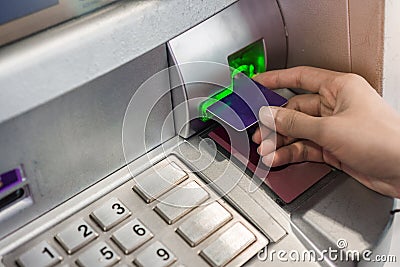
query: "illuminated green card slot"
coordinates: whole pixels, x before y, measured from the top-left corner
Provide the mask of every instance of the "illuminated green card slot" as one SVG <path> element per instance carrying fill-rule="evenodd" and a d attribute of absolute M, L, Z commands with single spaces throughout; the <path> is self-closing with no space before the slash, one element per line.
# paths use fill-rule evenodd
<path fill-rule="evenodd" d="M 265 40 L 261 39 L 257 41 L 229 56 L 228 57 L 228 63 L 231 69 L 231 82 L 230 86 L 210 96 L 208 100 L 204 101 L 200 106 L 199 109 L 202 121 L 207 121 L 213 116 L 207 112 L 208 107 L 220 100 L 229 95 L 233 92 L 233 85 L 234 77 L 240 72 L 246 75 L 251 78 L 257 74 L 261 73 L 266 71 L 266 67 L 265 48 L 264 41 Z"/>

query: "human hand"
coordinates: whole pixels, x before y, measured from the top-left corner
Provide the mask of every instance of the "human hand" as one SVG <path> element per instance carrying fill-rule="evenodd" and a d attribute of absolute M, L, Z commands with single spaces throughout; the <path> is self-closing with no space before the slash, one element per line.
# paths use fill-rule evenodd
<path fill-rule="evenodd" d="M 263 107 L 260 111 L 260 120 L 262 125 L 253 136 L 253 141 L 260 144 L 258 151 L 266 165 L 276 166 L 305 161 L 324 162 L 347 173 L 369 188 L 385 195 L 400 198 L 400 115 L 386 103 L 369 84 L 365 79 L 355 74 L 342 73 L 308 67 L 296 67 L 290 69 L 271 71 L 257 75 L 254 79 L 269 88 L 302 88 L 315 94 L 296 95 L 289 100 L 286 108 L 274 107 Z M 276 140 L 268 137 L 275 135 L 272 131 L 276 128 L 278 134 Z"/>

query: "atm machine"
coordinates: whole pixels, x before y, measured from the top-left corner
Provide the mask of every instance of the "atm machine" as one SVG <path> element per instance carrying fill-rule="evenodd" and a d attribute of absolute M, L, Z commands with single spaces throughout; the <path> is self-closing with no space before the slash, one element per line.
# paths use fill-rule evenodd
<path fill-rule="evenodd" d="M 307 162 L 270 170 L 260 164 L 249 136 L 256 126 L 240 131 L 208 112 L 210 107 L 237 90 L 232 84 L 233 73 L 249 76 L 268 70 L 287 68 L 291 52 L 289 22 L 293 23 L 282 8 L 282 1 L 271 0 L 179 1 L 59 1 L 42 1 L 44 6 L 24 9 L 4 2 L 6 12 L 1 12 L 0 39 L 0 145 L 1 149 L 0 172 L 0 252 L 1 266 L 322 266 L 379 266 L 378 262 L 369 262 L 363 258 L 336 258 L 328 256 L 329 249 L 335 249 L 338 256 L 371 251 L 370 256 L 386 253 L 391 231 L 393 200 L 369 190 L 344 173 L 326 165 Z M 287 99 L 302 92 L 293 87 L 276 91 Z"/>

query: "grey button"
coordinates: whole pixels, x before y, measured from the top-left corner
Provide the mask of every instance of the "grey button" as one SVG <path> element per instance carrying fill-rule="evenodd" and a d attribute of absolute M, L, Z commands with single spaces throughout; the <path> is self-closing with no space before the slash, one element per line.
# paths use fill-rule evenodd
<path fill-rule="evenodd" d="M 161 202 L 156 205 L 155 210 L 168 224 L 172 224 L 181 218 L 204 201 L 209 198 L 209 194 L 194 181 L 192 181 L 173 192 L 169 195 Z"/>
<path fill-rule="evenodd" d="M 44 267 L 53 266 L 60 262 L 62 259 L 61 255 L 52 247 L 46 241 L 42 241 L 18 257 L 17 262 L 19 266 L 28 267 L 32 266 L 37 267 Z"/>
<path fill-rule="evenodd" d="M 157 165 L 134 179 L 136 183 L 133 188 L 147 203 L 151 202 L 155 199 L 159 197 L 184 180 L 188 177 L 187 173 L 180 168 L 175 162 L 172 162 L 161 168 L 157 168 Z"/>
<path fill-rule="evenodd" d="M 67 228 L 62 231 L 55 236 L 56 239 L 62 246 L 67 252 L 69 254 L 73 253 L 90 242 L 95 239 L 98 235 L 92 228 L 89 224 L 86 223 L 82 218 L 70 224 Z"/>
<path fill-rule="evenodd" d="M 232 219 L 232 215 L 216 201 L 206 207 L 202 210 L 196 214 L 192 215 L 184 222 L 178 227 L 177 231 L 192 247 L 197 245 L 213 233 L 227 222 Z"/>
<path fill-rule="evenodd" d="M 130 210 L 119 200 L 117 198 L 113 197 L 106 202 L 100 207 L 93 211 L 90 215 L 103 230 L 106 231 L 110 229 L 117 224 L 126 218 L 131 214 Z"/>
<path fill-rule="evenodd" d="M 177 260 L 174 254 L 166 247 L 160 242 L 156 241 L 142 251 L 136 258 L 134 262 L 136 264 L 141 267 L 165 267 L 170 265 Z"/>
<path fill-rule="evenodd" d="M 213 266 L 224 266 L 256 240 L 255 235 L 242 224 L 238 222 L 236 223 L 213 242 L 200 252 L 200 255 L 209 263 Z"/>
<path fill-rule="evenodd" d="M 97 243 L 84 252 L 78 257 L 77 262 L 78 265 L 84 267 L 104 267 L 111 266 L 118 262 L 120 259 L 119 255 L 107 244 L 102 241 Z"/>
<path fill-rule="evenodd" d="M 115 232 L 112 236 L 112 238 L 117 244 L 127 255 L 153 237 L 152 232 L 139 220 L 136 218 L 131 221 Z"/>

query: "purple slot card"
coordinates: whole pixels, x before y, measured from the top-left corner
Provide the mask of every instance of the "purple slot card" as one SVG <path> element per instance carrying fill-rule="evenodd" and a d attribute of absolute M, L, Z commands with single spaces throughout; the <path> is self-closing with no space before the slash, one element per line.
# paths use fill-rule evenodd
<path fill-rule="evenodd" d="M 19 169 L 14 169 L 12 170 L 2 174 L 0 174 L 0 193 L 5 191 L 14 186 L 22 182 L 22 177 L 21 173 Z"/>
<path fill-rule="evenodd" d="M 234 79 L 233 93 L 227 96 L 221 100 L 208 107 L 207 111 L 220 120 L 229 125 L 238 131 L 243 131 L 258 122 L 258 112 L 262 106 L 282 106 L 287 103 L 287 99 L 258 83 L 241 74 L 239 78 Z"/>

